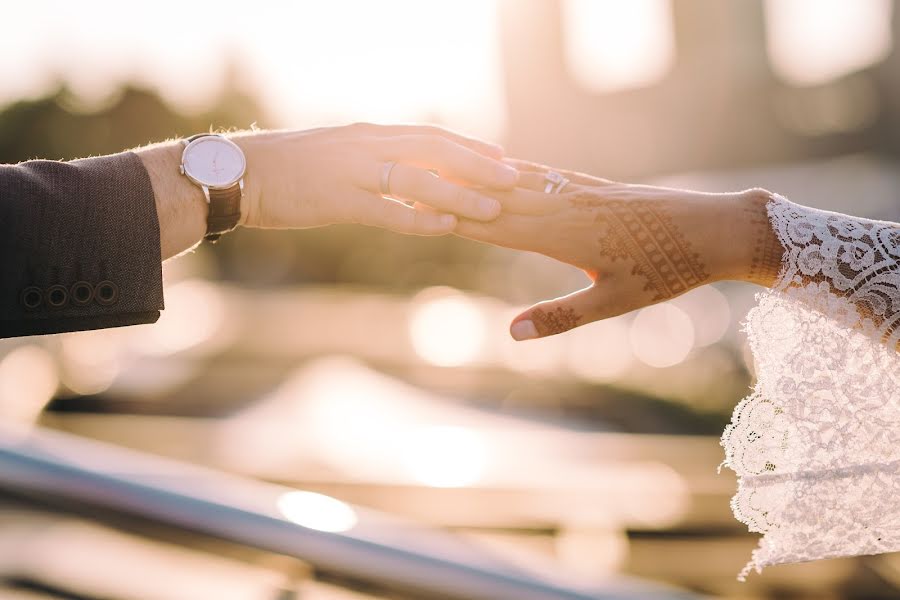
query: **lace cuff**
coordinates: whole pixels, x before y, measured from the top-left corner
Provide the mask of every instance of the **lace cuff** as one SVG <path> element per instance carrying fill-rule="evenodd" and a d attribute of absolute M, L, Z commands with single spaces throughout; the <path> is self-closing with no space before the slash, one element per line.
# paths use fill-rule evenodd
<path fill-rule="evenodd" d="M 739 486 L 731 504 L 736 518 L 764 536 L 739 578 L 768 565 L 900 550 L 900 433 L 900 233 L 900 225 L 857 218 L 798 206 L 776 195 L 767 204 L 769 219 L 785 250 L 782 270 L 775 287 L 759 295 L 745 326 L 755 361 L 758 381 L 752 394 L 739 403 L 722 437 L 726 465 L 737 473 Z"/>

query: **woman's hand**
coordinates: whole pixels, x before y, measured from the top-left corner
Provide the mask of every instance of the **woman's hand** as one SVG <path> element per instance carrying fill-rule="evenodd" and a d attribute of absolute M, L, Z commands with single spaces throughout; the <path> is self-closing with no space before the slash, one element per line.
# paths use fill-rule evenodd
<path fill-rule="evenodd" d="M 458 216 L 477 221 L 490 221 L 502 210 L 497 200 L 481 193 L 478 188 L 509 189 L 516 185 L 518 172 L 501 161 L 502 151 L 499 147 L 431 126 L 384 126 L 369 124 L 356 124 L 350 126 L 302 131 L 250 132 L 228 136 L 244 150 L 248 161 L 245 182 L 246 205 L 243 226 L 265 228 L 303 228 L 338 223 L 357 223 L 382 227 L 407 234 L 438 235 L 449 233 L 455 228 Z M 417 204 L 412 207 L 381 196 L 381 178 L 385 163 L 396 162 L 390 173 L 389 186 L 392 198 Z"/>
<path fill-rule="evenodd" d="M 711 194 L 641 185 L 628 185 L 572 173 L 576 178 L 557 195 L 535 191 L 544 189 L 546 167 L 518 161 L 521 187 L 511 192 L 493 194 L 505 206 L 502 215 L 488 224 L 462 219 L 455 232 L 465 237 L 507 247 L 538 252 L 583 269 L 593 283 L 570 295 L 534 305 L 513 320 L 510 333 L 517 341 L 547 336 L 678 296 L 697 286 L 723 279 L 739 279 L 770 285 L 776 276 L 783 251 L 767 220 L 765 204 L 770 194 L 760 189 L 730 194 Z"/>

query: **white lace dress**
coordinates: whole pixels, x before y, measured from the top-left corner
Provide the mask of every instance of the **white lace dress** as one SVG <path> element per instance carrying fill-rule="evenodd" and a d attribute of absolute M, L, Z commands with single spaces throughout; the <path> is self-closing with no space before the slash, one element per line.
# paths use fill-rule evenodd
<path fill-rule="evenodd" d="M 746 324 L 757 372 L 757 383 L 752 394 L 738 405 L 722 438 L 727 465 L 738 474 L 739 488 L 731 503 L 735 516 L 764 537 L 739 578 L 769 565 L 833 557 L 900 551 L 900 351 L 900 224 L 873 221 L 802 207 L 775 195 L 767 206 L 770 219 L 786 251 L 782 271 L 775 288 L 760 294 Z"/>

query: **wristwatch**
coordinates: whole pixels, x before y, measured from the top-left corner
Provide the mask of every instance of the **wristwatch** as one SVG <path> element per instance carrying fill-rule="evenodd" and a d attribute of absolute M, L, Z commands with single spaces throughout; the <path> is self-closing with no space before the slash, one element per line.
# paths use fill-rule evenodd
<path fill-rule="evenodd" d="M 184 147 L 180 169 L 180 173 L 202 189 L 209 207 L 207 222 L 207 230 L 204 240 L 214 243 L 224 234 L 236 228 L 241 216 L 241 202 L 244 187 L 243 178 L 246 168 L 246 161 L 243 151 L 233 142 L 219 134 L 199 134 L 183 140 Z"/>

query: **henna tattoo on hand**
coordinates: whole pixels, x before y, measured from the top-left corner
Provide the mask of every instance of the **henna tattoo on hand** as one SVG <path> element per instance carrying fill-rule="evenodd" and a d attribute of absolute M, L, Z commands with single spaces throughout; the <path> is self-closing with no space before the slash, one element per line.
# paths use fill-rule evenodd
<path fill-rule="evenodd" d="M 575 310 L 571 308 L 557 307 L 549 312 L 542 309 L 536 309 L 532 311 L 530 317 L 540 335 L 545 336 L 561 333 L 572 329 L 578 326 L 582 318 L 581 315 L 576 314 Z"/>
<path fill-rule="evenodd" d="M 600 248 L 600 255 L 610 258 L 614 262 L 621 259 L 627 259 L 629 256 L 629 250 L 620 235 L 616 234 L 612 227 L 605 223 L 598 223 L 600 226 L 598 241 Z"/>
<path fill-rule="evenodd" d="M 748 220 L 748 224 L 753 233 L 753 240 L 754 248 L 747 276 L 749 281 L 771 288 L 775 283 L 781 271 L 785 250 L 774 230 L 768 216 L 765 203 L 763 202 L 745 209 Z"/>
<path fill-rule="evenodd" d="M 587 193 L 575 195 L 571 200 L 572 207 L 592 210 L 596 212 L 595 221 L 600 227 L 599 246 L 600 254 L 613 262 L 630 259 L 633 263 L 632 274 L 643 277 L 646 281 L 644 289 L 654 293 L 653 302 L 672 298 L 706 282 L 710 276 L 699 255 L 677 227 L 668 213 L 664 202 L 649 200 L 606 200 Z"/>

